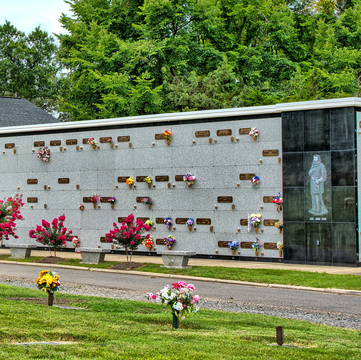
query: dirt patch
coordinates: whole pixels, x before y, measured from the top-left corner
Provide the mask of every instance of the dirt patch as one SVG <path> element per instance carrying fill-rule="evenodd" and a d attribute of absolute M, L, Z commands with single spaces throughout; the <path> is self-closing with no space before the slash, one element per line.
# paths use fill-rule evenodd
<path fill-rule="evenodd" d="M 41 259 L 37 260 L 37 263 L 41 263 L 54 264 L 61 262 L 66 261 L 66 259 L 58 257 L 50 256 L 49 257 L 45 257 Z"/>
<path fill-rule="evenodd" d="M 47 305 L 48 303 L 48 298 L 40 298 L 34 297 L 36 298 L 30 297 L 21 297 L 19 298 L 8 298 L 8 300 L 23 301 L 25 301 L 31 303 Z M 54 296 L 54 305 L 65 305 L 82 303 L 86 301 L 87 300 L 79 299 L 70 299 L 56 298 L 56 296 Z"/>
<path fill-rule="evenodd" d="M 117 270 L 135 270 L 144 266 L 146 264 L 142 263 L 130 262 L 131 263 L 126 262 L 122 262 L 114 265 L 110 267 L 110 269 Z"/>

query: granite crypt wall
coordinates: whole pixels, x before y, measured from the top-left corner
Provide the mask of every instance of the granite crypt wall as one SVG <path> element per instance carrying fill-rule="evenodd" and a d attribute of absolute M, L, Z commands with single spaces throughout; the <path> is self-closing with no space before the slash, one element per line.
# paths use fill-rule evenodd
<path fill-rule="evenodd" d="M 3 150 L 0 159 L 2 171 L 0 178 L 2 198 L 17 193 L 22 193 L 26 204 L 23 209 L 24 221 L 18 223 L 18 240 L 10 239 L 5 245 L 11 242 L 33 244 L 35 240 L 29 239 L 28 232 L 44 218 L 48 221 L 64 213 L 67 218 L 65 223 L 80 239 L 80 246 L 110 248 L 111 244 L 105 242 L 104 234 L 112 228 L 112 224 L 132 213 L 137 217 L 149 218 L 155 222 L 151 234 L 156 243 L 156 251 L 167 248 L 159 242 L 170 233 L 178 240 L 173 250 L 191 250 L 204 255 L 233 256 L 226 242 L 236 240 L 242 244 L 234 256 L 255 257 L 251 244 L 258 238 L 264 245 L 258 254 L 264 258 L 281 258 L 275 244 L 283 238 L 273 223 L 282 219 L 282 212 L 277 213 L 277 205 L 270 201 L 282 191 L 282 160 L 281 119 L 279 115 L 261 117 L 208 119 L 200 122 L 161 124 L 148 123 L 141 126 L 104 127 L 100 129 L 77 129 L 73 131 L 28 133 L 23 135 L 8 135 L 0 138 L 0 146 Z M 254 230 L 248 233 L 247 220 L 251 213 L 262 213 L 262 223 L 256 235 Z M 38 147 L 49 146 L 51 159 L 48 163 L 40 160 L 37 156 Z M 188 171 L 197 177 L 191 188 L 181 179 Z M 95 210 L 89 200 L 94 192 L 102 197 Z M 251 127 L 258 127 L 260 134 L 256 141 L 248 135 Z M 163 219 L 169 215 L 174 223 L 171 232 L 164 226 Z M 258 175 L 261 181 L 258 189 L 253 188 L 250 180 L 253 175 Z M 139 202 L 145 195 L 153 199 L 151 209 Z M 191 232 L 184 223 L 190 217 L 196 221 Z M 172 133 L 169 147 L 163 137 L 165 129 Z M 100 145 L 94 149 L 86 140 L 91 136 Z M 131 188 L 124 182 L 127 177 L 133 177 L 135 186 Z M 153 179 L 151 188 L 142 180 L 146 175 Z M 112 196 L 117 198 L 113 210 L 107 199 Z M 84 211 L 78 210 L 81 203 L 86 207 Z M 142 244 L 139 251 L 148 251 Z M 113 149 L 107 141 L 111 136 Z"/>

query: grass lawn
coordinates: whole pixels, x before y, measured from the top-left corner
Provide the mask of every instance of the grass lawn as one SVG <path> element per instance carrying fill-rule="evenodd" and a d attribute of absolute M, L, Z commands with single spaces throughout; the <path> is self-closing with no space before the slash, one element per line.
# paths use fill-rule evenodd
<path fill-rule="evenodd" d="M 172 329 L 171 314 L 165 305 L 151 303 L 69 295 L 55 293 L 55 305 L 57 298 L 70 299 L 73 304 L 87 310 L 69 310 L 10 299 L 26 297 L 47 297 L 45 292 L 23 288 L 0 285 L 0 359 L 159 359 L 320 359 L 360 359 L 361 337 L 358 331 L 329 327 L 296 320 L 281 319 L 259 315 L 234 313 L 206 310 L 201 310 L 188 319 L 180 321 L 180 329 Z M 275 328 L 278 324 L 284 326 L 285 343 L 303 348 L 288 348 L 268 345 L 275 342 Z M 15 346 L 14 342 L 56 341 L 74 341 L 74 344 L 57 346 L 49 345 Z M 75 304 L 77 299 L 85 299 L 85 302 Z"/>
<path fill-rule="evenodd" d="M 264 269 L 250 269 L 209 266 L 195 266 L 191 269 L 168 269 L 162 268 L 157 264 L 146 263 L 143 267 L 138 269 L 138 271 L 184 275 L 212 278 L 244 281 L 273 284 L 291 285 L 322 288 L 331 288 L 355 290 L 361 290 L 361 277 L 357 275 L 342 275 L 290 270 Z M 111 262 L 107 261 L 100 264 L 81 264 L 81 259 L 69 259 L 58 264 L 77 266 L 107 269 L 118 262 Z M 28 259 L 18 260 L 13 261 L 35 262 L 43 257 L 32 257 Z M 0 260 L 12 260 L 9 255 L 0 255 Z"/>

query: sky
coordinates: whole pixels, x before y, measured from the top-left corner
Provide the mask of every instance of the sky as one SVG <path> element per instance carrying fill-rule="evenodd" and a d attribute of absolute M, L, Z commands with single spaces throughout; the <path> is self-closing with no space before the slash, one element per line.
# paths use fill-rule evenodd
<path fill-rule="evenodd" d="M 0 24 L 2 25 L 7 20 L 18 29 L 28 34 L 38 26 L 43 30 L 47 32 L 54 37 L 52 33 L 65 33 L 66 31 L 61 28 L 59 21 L 58 21 L 62 13 L 71 14 L 69 5 L 62 0 L 0 0 Z"/>

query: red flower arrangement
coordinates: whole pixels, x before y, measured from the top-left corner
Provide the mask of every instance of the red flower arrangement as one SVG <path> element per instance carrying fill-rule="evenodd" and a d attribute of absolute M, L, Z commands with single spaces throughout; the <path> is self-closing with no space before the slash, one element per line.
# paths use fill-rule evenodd
<path fill-rule="evenodd" d="M 127 262 L 131 262 L 133 251 L 137 249 L 144 239 L 150 239 L 150 233 L 145 236 L 141 234 L 145 231 L 150 231 L 150 226 L 146 225 L 142 220 L 138 219 L 134 222 L 134 215 L 130 214 L 122 223 L 120 229 L 114 221 L 113 226 L 115 228 L 105 235 L 109 241 L 123 246 L 126 252 Z M 128 258 L 128 251 L 131 251 L 129 261 Z"/>
<path fill-rule="evenodd" d="M 13 236 L 16 240 L 19 237 L 15 235 L 16 225 L 15 221 L 24 219 L 20 213 L 20 208 L 25 205 L 22 201 L 22 195 L 17 194 L 13 197 L 9 197 L 7 200 L 0 200 L 0 240 L 4 239 L 9 241 L 9 235 Z"/>

